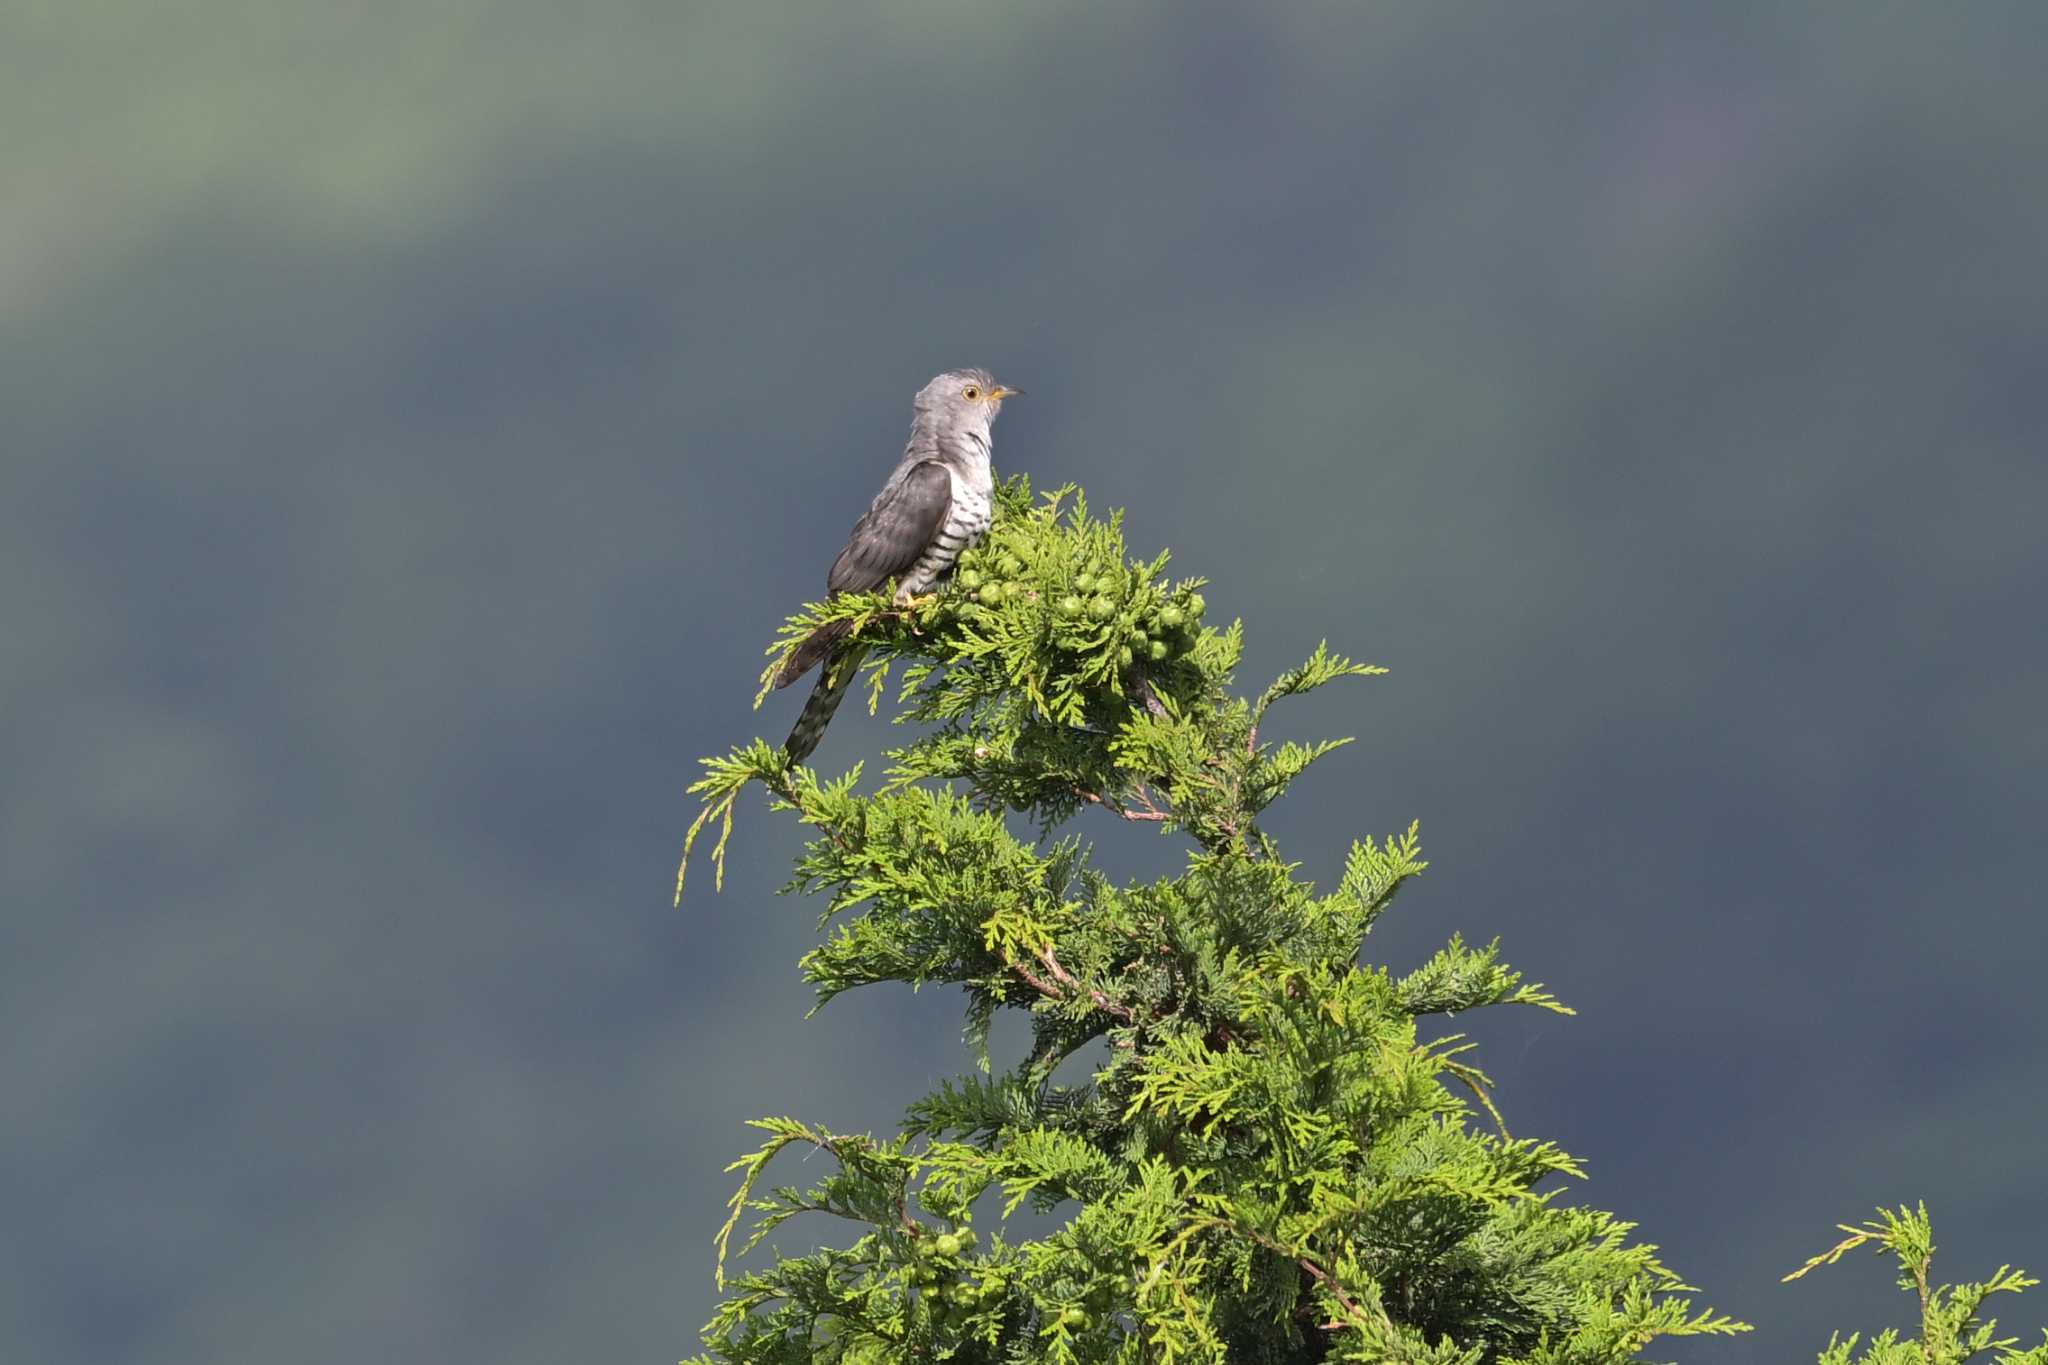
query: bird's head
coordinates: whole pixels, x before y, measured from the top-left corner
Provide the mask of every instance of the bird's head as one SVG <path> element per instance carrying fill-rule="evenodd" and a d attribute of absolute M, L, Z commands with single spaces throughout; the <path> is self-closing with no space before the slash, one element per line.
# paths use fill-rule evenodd
<path fill-rule="evenodd" d="M 932 379 L 916 396 L 914 408 L 917 423 L 939 434 L 974 431 L 986 436 L 1005 398 L 1020 396 L 1022 391 L 1003 385 L 984 369 L 971 368 L 945 372 Z"/>

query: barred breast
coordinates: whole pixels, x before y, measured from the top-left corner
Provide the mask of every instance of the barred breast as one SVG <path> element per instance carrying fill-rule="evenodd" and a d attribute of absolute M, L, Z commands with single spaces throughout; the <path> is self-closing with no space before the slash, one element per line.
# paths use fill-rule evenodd
<path fill-rule="evenodd" d="M 947 519 L 932 544 L 912 567 L 904 579 L 903 590 L 908 596 L 926 593 L 950 571 L 963 551 L 977 543 L 986 533 L 992 521 L 991 479 L 984 466 L 981 470 L 970 472 L 954 467 L 948 469 L 952 479 L 952 490 Z"/>

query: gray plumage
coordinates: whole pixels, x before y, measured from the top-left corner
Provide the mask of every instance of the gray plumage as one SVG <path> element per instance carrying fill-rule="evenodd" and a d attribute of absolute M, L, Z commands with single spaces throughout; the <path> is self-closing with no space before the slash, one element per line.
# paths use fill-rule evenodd
<path fill-rule="evenodd" d="M 1004 399 L 1021 392 L 1001 385 L 983 369 L 946 371 L 929 382 L 914 399 L 912 428 L 903 456 L 831 566 L 827 576 L 828 593 L 873 592 L 894 580 L 898 605 L 931 591 L 951 572 L 960 554 L 986 534 L 992 515 L 991 427 Z M 774 682 L 782 688 L 822 662 L 820 678 L 783 747 L 789 761 L 796 764 L 810 755 L 855 676 L 866 647 L 849 638 L 847 622 L 821 626 L 792 650 Z"/>

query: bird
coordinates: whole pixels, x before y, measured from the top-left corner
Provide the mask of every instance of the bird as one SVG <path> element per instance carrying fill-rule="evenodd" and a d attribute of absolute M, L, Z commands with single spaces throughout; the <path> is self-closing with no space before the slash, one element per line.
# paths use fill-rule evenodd
<path fill-rule="evenodd" d="M 992 427 L 1004 401 L 1023 392 L 999 382 L 985 369 L 971 368 L 941 372 L 914 397 L 911 431 L 901 459 L 831 565 L 827 577 L 828 595 L 877 591 L 893 580 L 895 605 L 915 605 L 950 575 L 961 554 L 985 536 L 993 516 Z M 820 676 L 782 748 L 788 764 L 802 763 L 816 747 L 857 672 L 867 646 L 849 637 L 851 622 L 841 621 L 820 625 L 790 651 L 773 682 L 784 688 L 821 663 Z"/>

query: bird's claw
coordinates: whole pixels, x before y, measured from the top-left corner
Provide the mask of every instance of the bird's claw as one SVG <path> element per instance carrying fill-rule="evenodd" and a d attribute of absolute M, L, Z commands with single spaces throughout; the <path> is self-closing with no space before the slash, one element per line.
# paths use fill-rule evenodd
<path fill-rule="evenodd" d="M 912 619 L 939 599 L 937 593 L 926 593 L 898 599 L 894 605 L 897 614 L 906 619 Z"/>

